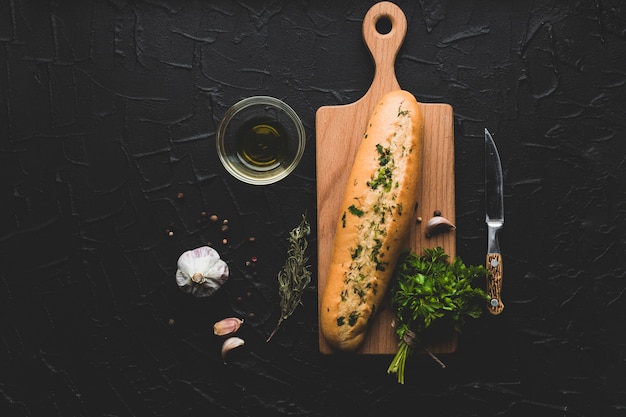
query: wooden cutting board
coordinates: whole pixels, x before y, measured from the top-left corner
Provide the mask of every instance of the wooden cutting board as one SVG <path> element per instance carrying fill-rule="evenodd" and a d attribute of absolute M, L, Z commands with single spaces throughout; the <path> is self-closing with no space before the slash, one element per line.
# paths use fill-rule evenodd
<path fill-rule="evenodd" d="M 318 300 L 321 298 L 326 281 L 333 247 L 334 236 L 347 179 L 354 161 L 355 154 L 373 109 L 382 96 L 388 92 L 400 88 L 395 75 L 395 59 L 406 35 L 407 23 L 404 13 L 394 3 L 382 2 L 374 5 L 367 13 L 363 22 L 363 38 L 372 55 L 375 66 L 375 74 L 372 84 L 364 96 L 353 104 L 321 107 L 316 113 L 316 155 L 318 222 Z M 452 108 L 449 104 L 420 103 L 425 121 L 422 182 L 419 186 L 419 204 L 416 214 L 416 220 L 409 234 L 410 247 L 420 254 L 424 248 L 442 246 L 451 257 L 456 256 L 456 236 L 455 231 L 426 238 L 423 228 L 436 209 L 451 221 L 455 223 L 454 141 Z M 397 352 L 398 339 L 391 325 L 394 316 L 388 302 L 374 318 L 366 340 L 357 353 L 366 354 L 393 354 Z M 427 346 L 432 353 L 449 353 L 456 350 L 456 337 L 449 337 Z M 320 332 L 319 339 L 320 352 L 330 354 L 332 350 Z M 379 34 L 376 25 L 385 21 L 391 25 L 391 31 Z"/>

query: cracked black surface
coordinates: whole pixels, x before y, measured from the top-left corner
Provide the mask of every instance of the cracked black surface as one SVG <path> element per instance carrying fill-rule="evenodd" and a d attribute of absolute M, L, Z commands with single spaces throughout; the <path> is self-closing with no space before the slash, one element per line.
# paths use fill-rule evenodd
<path fill-rule="evenodd" d="M 330 357 L 318 354 L 316 288 L 304 294 L 303 303 L 268 344 L 264 342 L 279 317 L 276 275 L 284 260 L 287 235 L 306 211 L 315 231 L 315 112 L 320 106 L 355 102 L 367 91 L 374 67 L 361 38 L 361 22 L 372 1 L 76 1 L 58 2 L 7 0 L 0 2 L 0 308 L 0 415 L 5 416 L 360 416 L 419 414 L 450 416 L 617 416 L 626 414 L 626 338 L 622 327 L 626 313 L 626 5 L 620 1 L 396 1 L 408 18 L 408 32 L 396 63 L 398 82 L 421 101 L 450 103 L 455 112 L 457 251 L 466 263 L 484 263 L 486 228 L 484 224 L 482 133 L 487 126 L 498 144 L 504 168 L 506 224 L 500 238 L 505 262 L 504 313 L 496 317 L 485 315 L 467 326 L 456 353 L 444 356 L 445 370 L 423 355 L 411 359 L 404 387 L 386 372 L 390 356 Z M 304 159 L 292 175 L 274 185 L 254 188 L 229 176 L 220 164 L 214 145 L 216 125 L 228 107 L 243 97 L 262 94 L 276 96 L 295 108 L 309 134 Z M 176 260 L 183 251 L 211 242 L 231 267 L 231 280 L 210 299 L 195 299 L 175 287 Z M 223 364 L 218 340 L 212 333 L 213 322 L 228 316 L 246 317 L 239 334 L 247 342 Z M 228 244 L 219 228 L 202 213 L 229 220 Z M 316 245 L 321 236 L 313 234 L 309 253 L 316 283 Z"/>

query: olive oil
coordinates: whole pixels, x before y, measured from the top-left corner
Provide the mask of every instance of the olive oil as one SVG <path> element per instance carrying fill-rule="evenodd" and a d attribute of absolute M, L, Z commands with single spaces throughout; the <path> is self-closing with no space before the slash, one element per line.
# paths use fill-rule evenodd
<path fill-rule="evenodd" d="M 245 164 L 256 170 L 271 170 L 279 166 L 288 154 L 288 137 L 285 128 L 277 121 L 257 118 L 244 123 L 236 135 L 236 150 L 240 160 Z"/>

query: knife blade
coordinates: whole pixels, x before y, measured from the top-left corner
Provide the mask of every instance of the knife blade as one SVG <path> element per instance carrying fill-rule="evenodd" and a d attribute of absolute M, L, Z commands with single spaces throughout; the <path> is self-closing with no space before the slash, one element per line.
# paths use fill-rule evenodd
<path fill-rule="evenodd" d="M 487 277 L 487 293 L 490 298 L 488 305 L 489 312 L 494 315 L 500 314 L 504 308 L 504 304 L 501 298 L 501 293 L 503 277 L 503 270 L 502 257 L 498 240 L 498 234 L 504 223 L 503 184 L 503 179 L 501 163 L 498 151 L 495 143 L 489 131 L 485 128 L 485 201 L 486 221 L 488 232 L 488 237 L 486 261 Z"/>

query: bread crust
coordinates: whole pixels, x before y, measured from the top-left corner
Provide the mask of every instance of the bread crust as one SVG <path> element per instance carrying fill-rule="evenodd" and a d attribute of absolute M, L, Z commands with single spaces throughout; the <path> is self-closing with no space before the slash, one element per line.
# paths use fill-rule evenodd
<path fill-rule="evenodd" d="M 424 122 L 419 104 L 411 93 L 403 90 L 395 90 L 385 95 L 375 107 L 356 155 L 346 186 L 337 224 L 332 256 L 325 286 L 320 303 L 320 328 L 323 335 L 333 349 L 343 351 L 356 351 L 364 341 L 371 319 L 383 301 L 392 278 L 394 268 L 400 254 L 406 247 L 406 238 L 413 219 L 421 173 Z"/>

